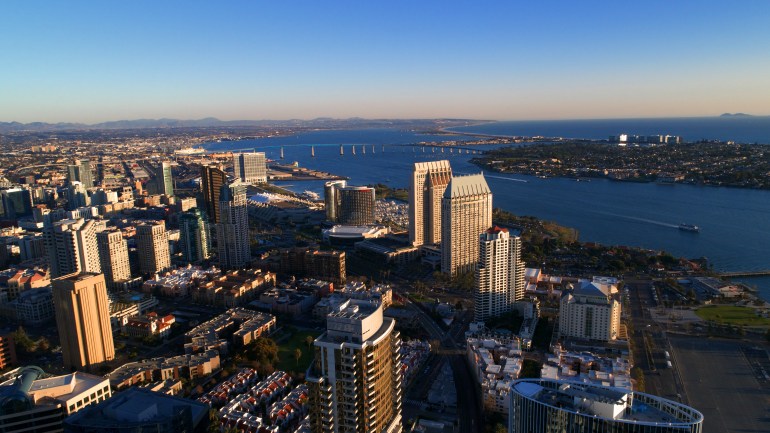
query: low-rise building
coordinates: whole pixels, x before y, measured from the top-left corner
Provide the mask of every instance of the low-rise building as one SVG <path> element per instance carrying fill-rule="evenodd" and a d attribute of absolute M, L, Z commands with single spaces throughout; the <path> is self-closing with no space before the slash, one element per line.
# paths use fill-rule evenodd
<path fill-rule="evenodd" d="M 211 305 L 222 306 L 230 308 L 244 305 L 257 298 L 260 292 L 275 286 L 276 278 L 275 273 L 255 269 L 246 271 L 241 270 L 231 271 L 226 274 L 203 283 L 192 290 L 192 297 L 195 302 Z"/>
<path fill-rule="evenodd" d="M 208 376 L 220 368 L 220 356 L 218 351 L 210 350 L 202 353 L 182 355 L 168 358 L 154 358 L 125 364 L 112 371 L 108 376 L 110 383 L 114 389 L 118 390 L 135 385 L 170 380 L 187 379 L 191 380 Z"/>
<path fill-rule="evenodd" d="M 52 290 L 50 286 L 32 289 L 22 292 L 18 298 L 14 300 L 11 304 L 17 320 L 25 324 L 32 325 L 39 325 L 50 321 L 54 318 L 55 314 Z"/>
<path fill-rule="evenodd" d="M 233 343 L 238 346 L 247 344 L 253 340 L 272 331 L 275 327 L 276 319 L 273 315 L 240 308 L 231 308 L 226 312 L 212 319 L 197 326 L 185 334 L 186 340 L 185 353 L 195 353 L 211 349 L 215 349 L 224 354 L 228 352 L 228 343 L 222 336 L 233 331 L 232 337 Z"/>
<path fill-rule="evenodd" d="M 564 380 L 592 383 L 598 385 L 629 389 L 633 388 L 630 374 L 631 362 L 625 357 L 605 357 L 587 352 L 569 352 L 556 345 L 552 354 L 549 354 L 541 369 L 541 377 L 545 379 Z"/>
<path fill-rule="evenodd" d="M 467 342 L 467 354 L 475 379 L 480 385 L 482 400 L 485 410 L 499 413 L 507 414 L 510 401 L 510 387 L 519 376 L 523 360 L 521 351 L 517 344 L 513 343 L 505 344 L 499 341 L 490 339 L 485 340 L 469 338 Z"/>
<path fill-rule="evenodd" d="M 151 293 L 167 297 L 183 297 L 189 295 L 191 289 L 202 283 L 220 277 L 222 272 L 216 267 L 204 268 L 189 265 L 188 267 L 176 269 L 161 276 L 148 280 L 143 284 L 142 288 L 145 293 Z"/>
<path fill-rule="evenodd" d="M 156 313 L 152 312 L 146 314 L 123 318 L 122 325 L 122 331 L 130 337 L 139 338 L 144 338 L 152 336 L 157 336 L 161 338 L 165 338 L 170 334 L 171 326 L 176 321 L 173 315 L 168 315 L 161 317 Z"/>

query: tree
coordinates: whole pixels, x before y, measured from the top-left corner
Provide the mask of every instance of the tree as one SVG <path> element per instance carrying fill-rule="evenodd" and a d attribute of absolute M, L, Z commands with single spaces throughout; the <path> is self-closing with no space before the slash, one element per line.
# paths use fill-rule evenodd
<path fill-rule="evenodd" d="M 311 347 L 314 341 L 314 339 L 312 335 L 307 335 L 305 339 L 306 344 L 308 347 L 309 348 Z"/>
<path fill-rule="evenodd" d="M 296 348 L 293 353 L 295 360 L 295 365 L 298 365 L 298 362 L 302 356 L 302 352 L 301 349 L 297 348 Z"/>
<path fill-rule="evenodd" d="M 23 327 L 19 325 L 19 328 L 14 332 L 13 337 L 17 348 L 22 349 L 19 351 L 26 352 L 30 352 L 34 349 L 35 343 L 27 334 Z"/>
<path fill-rule="evenodd" d="M 37 342 L 37 350 L 41 352 L 46 352 L 49 350 L 50 346 L 49 340 L 45 337 L 41 337 Z"/>
<path fill-rule="evenodd" d="M 631 376 L 636 382 L 636 390 L 643 392 L 645 389 L 645 384 L 644 375 L 642 369 L 638 367 L 634 367 L 631 371 Z"/>

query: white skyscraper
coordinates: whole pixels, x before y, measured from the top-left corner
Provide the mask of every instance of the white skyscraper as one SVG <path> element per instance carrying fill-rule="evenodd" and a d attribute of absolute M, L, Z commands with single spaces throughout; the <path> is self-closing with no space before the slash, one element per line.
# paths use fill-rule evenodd
<path fill-rule="evenodd" d="M 479 258 L 479 235 L 492 226 L 492 194 L 482 174 L 462 176 L 453 176 L 444 193 L 442 200 L 441 227 L 442 231 L 441 246 L 441 269 L 443 273 L 453 275 L 474 272 Z"/>
<path fill-rule="evenodd" d="M 524 263 L 520 260 L 521 252 L 521 241 L 520 237 L 510 235 L 507 229 L 494 227 L 481 234 L 479 238 L 479 261 L 476 269 L 475 290 L 475 302 L 474 317 L 476 321 L 483 321 L 513 311 L 514 302 L 523 299 L 525 290 L 524 277 Z"/>
<path fill-rule="evenodd" d="M 409 196 L 409 235 L 411 243 L 416 246 L 427 244 L 440 244 L 442 235 L 441 224 L 441 201 L 447 186 L 451 180 L 452 174 L 451 168 L 448 160 L 415 163 L 410 185 Z"/>
<path fill-rule="evenodd" d="M 266 157 L 264 152 L 253 152 L 249 153 L 242 153 L 234 154 L 233 162 L 234 164 L 234 172 L 235 178 L 247 184 L 262 183 L 268 182 L 267 181 Z"/>
<path fill-rule="evenodd" d="M 76 219 L 66 219 L 52 224 L 44 229 L 46 248 L 49 259 L 51 277 L 54 278 L 73 273 L 89 272 L 94 273 L 101 273 L 101 269 L 96 237 L 96 223 L 92 220 Z"/>
<path fill-rule="evenodd" d="M 168 239 L 168 235 L 165 229 L 165 222 L 162 221 L 144 223 L 136 227 L 137 243 L 140 261 L 140 269 L 143 274 L 153 274 L 167 270 L 171 265 Z"/>
<path fill-rule="evenodd" d="M 248 213 L 246 195 L 246 186 L 238 181 L 231 184 L 222 186 L 219 199 L 219 221 L 216 225 L 217 243 L 217 249 L 220 265 L 227 269 L 245 267 L 251 262 L 249 236 Z"/>

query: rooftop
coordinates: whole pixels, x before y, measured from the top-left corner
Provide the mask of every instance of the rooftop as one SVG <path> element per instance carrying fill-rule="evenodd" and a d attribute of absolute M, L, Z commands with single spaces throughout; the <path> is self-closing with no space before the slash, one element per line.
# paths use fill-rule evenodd
<path fill-rule="evenodd" d="M 479 173 L 479 174 L 459 176 L 453 176 L 444 194 L 444 198 L 449 198 L 487 194 L 491 194 L 491 191 L 488 186 L 483 174 Z"/>

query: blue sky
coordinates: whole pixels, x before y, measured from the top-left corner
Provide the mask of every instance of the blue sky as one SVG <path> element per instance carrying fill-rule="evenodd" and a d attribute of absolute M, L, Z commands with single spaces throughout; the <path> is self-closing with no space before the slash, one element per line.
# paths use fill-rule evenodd
<path fill-rule="evenodd" d="M 273 119 L 328 117 L 461 117 L 505 120 L 719 115 L 723 112 L 770 113 L 770 1 L 525 2 L 381 1 L 125 1 L 25 1 L 4 2 L 0 9 L 0 121 L 76 121 L 90 123 L 108 120 L 170 117 L 174 118 Z"/>

